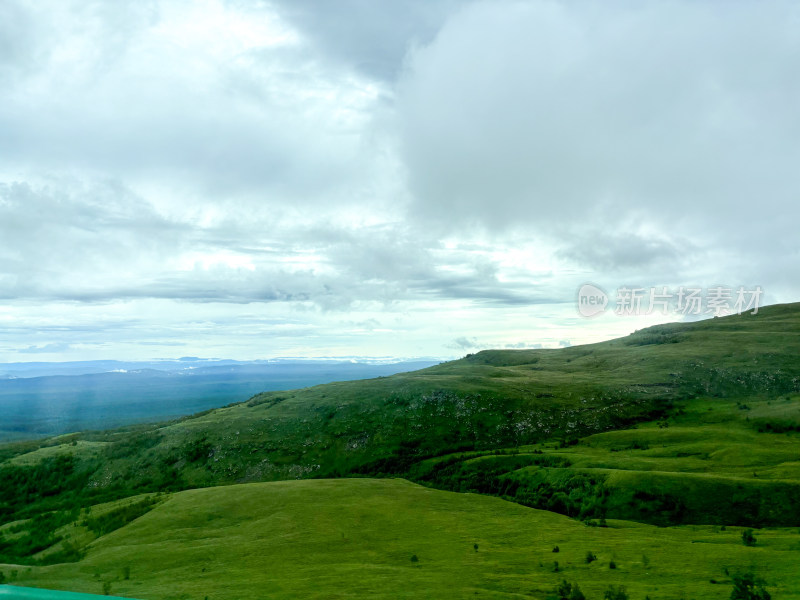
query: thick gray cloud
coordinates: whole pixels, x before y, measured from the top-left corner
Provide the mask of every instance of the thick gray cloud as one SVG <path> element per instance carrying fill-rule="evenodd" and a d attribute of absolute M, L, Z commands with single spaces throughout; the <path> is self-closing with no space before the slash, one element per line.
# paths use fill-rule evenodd
<path fill-rule="evenodd" d="M 429 43 L 449 16 L 461 7 L 468 4 L 471 0 L 403 0 L 391 2 L 377 2 L 370 0 L 346 0 L 333 3 L 325 0 L 281 0 L 274 4 L 283 15 L 313 41 L 323 56 L 337 60 L 348 66 L 359 70 L 376 79 L 391 81 L 399 74 L 409 48 Z"/>
<path fill-rule="evenodd" d="M 632 232 L 626 233 L 611 233 L 607 231 L 597 230 L 593 232 L 583 232 L 574 242 L 569 242 L 555 254 L 601 272 L 605 271 L 612 272 L 623 270 L 643 271 L 657 269 L 661 270 L 668 269 L 679 270 L 685 263 L 681 256 L 700 253 L 699 249 L 694 246 L 691 241 L 684 239 L 675 242 L 667 236 L 645 235 Z"/>
<path fill-rule="evenodd" d="M 32 20 L 19 5 L 13 2 L 4 2 L 0 7 L 0 81 L 7 85 L 14 75 L 20 70 L 29 68 L 34 54 L 34 49 L 29 45 L 33 26 Z"/>
<path fill-rule="evenodd" d="M 67 179 L 54 179 L 46 185 L 34 187 L 25 183 L 0 183 L 0 280 L 3 284 L 0 293 L 5 298 L 61 298 L 82 299 L 95 293 L 104 293 L 135 278 L 144 277 L 163 256 L 172 254 L 186 242 L 189 232 L 185 226 L 166 220 L 153 211 L 150 205 L 115 181 L 90 186 Z"/>
<path fill-rule="evenodd" d="M 156 298 L 203 302 L 308 302 L 324 309 L 346 309 L 361 301 L 374 301 L 387 305 L 397 301 L 430 298 L 470 300 L 502 304 L 527 304 L 546 301 L 533 287 L 497 281 L 497 266 L 474 252 L 448 251 L 445 256 L 437 256 L 442 244 L 398 224 L 349 229 L 296 226 L 292 228 L 261 217 L 255 229 L 235 220 L 202 224 L 186 218 L 168 218 L 118 182 L 108 181 L 89 186 L 60 178 L 38 187 L 22 183 L 0 184 L 0 277 L 3 297 L 96 302 L 142 298 Z"/>
<path fill-rule="evenodd" d="M 720 5 L 714 2 L 617 3 L 412 0 L 393 2 L 297 0 L 43 1 L 8 0 L 0 5 L 0 355 L 37 354 L 44 359 L 146 357 L 181 352 L 243 358 L 268 355 L 447 355 L 472 347 L 553 347 L 627 332 L 652 321 L 580 320 L 574 308 L 575 289 L 588 280 L 611 290 L 621 285 L 762 284 L 770 301 L 796 299 L 800 268 L 796 167 L 800 151 L 798 7 L 790 3 Z"/>
<path fill-rule="evenodd" d="M 473 4 L 448 21 L 432 44 L 415 52 L 401 86 L 400 100 L 404 154 L 414 195 L 413 212 L 420 221 L 435 221 L 448 228 L 478 225 L 498 231 L 523 228 L 552 233 L 566 242 L 562 254 L 591 269 L 624 268 L 657 261 L 670 262 L 687 238 L 698 248 L 726 249 L 734 264 L 750 253 L 774 258 L 775 245 L 794 255 L 790 222 L 777 216 L 797 213 L 800 112 L 800 50 L 795 33 L 800 11 L 796 3 L 733 3 L 724 7 L 714 2 L 613 3 L 506 2 Z M 599 253 L 592 246 L 599 230 L 608 239 Z M 783 266 L 798 275 L 797 263 L 787 260 Z M 621 251 L 622 238 L 628 238 L 629 251 Z"/>
<path fill-rule="evenodd" d="M 314 203 L 354 196 L 380 165 L 372 160 L 374 145 L 358 133 L 379 93 L 366 82 L 354 81 L 345 69 L 326 68 L 316 63 L 311 49 L 258 9 L 228 14 L 222 5 L 178 2 L 116 4 L 69 2 L 12 5 L 5 10 L 13 15 L 12 22 L 33 23 L 23 38 L 16 29 L 8 31 L 5 53 L 15 73 L 2 95 L 0 159 L 7 169 L 24 173 L 34 164 L 36 173 L 67 169 L 154 183 L 216 203 L 232 196 L 280 204 L 285 201 Z"/>
<path fill-rule="evenodd" d="M 480 348 L 481 346 L 479 341 L 475 338 L 469 338 L 462 336 L 457 338 L 452 341 L 452 347 L 454 348 L 467 350 Z"/>

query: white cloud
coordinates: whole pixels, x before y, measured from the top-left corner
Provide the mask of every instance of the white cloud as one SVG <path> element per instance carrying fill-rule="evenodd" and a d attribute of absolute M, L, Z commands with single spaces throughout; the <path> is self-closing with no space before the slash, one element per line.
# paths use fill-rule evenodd
<path fill-rule="evenodd" d="M 412 214 L 421 222 L 433 221 L 450 230 L 478 225 L 498 232 L 527 231 L 563 245 L 562 256 L 591 269 L 655 267 L 673 279 L 702 268 L 709 250 L 725 250 L 726 257 L 713 267 L 734 273 L 745 257 L 757 253 L 757 262 L 780 259 L 784 268 L 798 275 L 790 226 L 776 215 L 796 214 L 798 187 L 795 166 L 800 158 L 797 72 L 800 67 L 800 52 L 794 32 L 800 13 L 795 3 L 748 3 L 682 2 L 645 3 L 485 2 L 470 6 L 449 20 L 434 41 L 413 54 L 401 86 L 400 105 L 404 151 L 415 199 Z M 793 256 L 784 260 L 761 248 L 762 244 L 780 245 Z M 746 268 L 743 277 L 758 277 L 758 268 Z M 676 259 L 679 248 L 688 260 Z M 591 246 L 604 245 L 598 254 Z"/>
<path fill-rule="evenodd" d="M 797 221 L 798 85 L 797 6 L 788 3 L 720 5 L 712 2 L 617 3 L 407 0 L 394 4 L 305 0 L 258 2 L 228 0 L 8 2 L 0 4 L 0 313 L 5 332 L 0 359 L 37 351 L 40 358 L 144 358 L 182 353 L 240 358 L 286 355 L 448 356 L 469 347 L 557 347 L 562 340 L 580 343 L 629 332 L 657 318 L 580 320 L 574 308 L 575 289 L 588 280 L 611 290 L 622 285 L 762 284 L 768 301 L 796 299 L 800 257 L 793 225 Z"/>

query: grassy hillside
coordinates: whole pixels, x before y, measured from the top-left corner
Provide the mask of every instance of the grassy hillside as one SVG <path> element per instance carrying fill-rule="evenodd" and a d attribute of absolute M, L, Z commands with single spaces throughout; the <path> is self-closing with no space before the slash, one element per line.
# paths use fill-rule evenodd
<path fill-rule="evenodd" d="M 613 520 L 608 528 L 594 528 L 553 513 L 526 508 L 495 498 L 430 490 L 401 480 L 350 479 L 283 482 L 194 490 L 173 494 L 147 514 L 91 543 L 86 557 L 76 564 L 16 569 L 15 584 L 100 593 L 107 583 L 112 594 L 151 599 L 207 598 L 239 600 L 273 598 L 549 598 L 562 580 L 578 584 L 588 598 L 600 599 L 609 586 L 626 585 L 631 598 L 729 598 L 735 574 L 749 570 L 764 578 L 773 596 L 785 600 L 800 598 L 800 583 L 796 571 L 800 549 L 800 534 L 795 528 L 758 531 L 756 547 L 743 546 L 740 529 L 705 526 L 661 528 Z M 596 560 L 587 564 L 586 553 L 596 555 Z M 8 575 L 12 567 L 0 567 Z"/>
<path fill-rule="evenodd" d="M 800 436 L 793 426 L 800 423 L 800 396 L 785 395 L 774 400 L 752 399 L 748 405 L 736 400 L 700 398 L 680 402 L 669 419 L 639 424 L 631 428 L 592 435 L 569 443 L 547 443 L 489 452 L 461 452 L 418 462 L 409 471 L 408 476 L 441 488 L 495 494 L 533 507 L 544 508 L 582 519 L 624 518 L 662 525 L 692 523 L 762 526 L 800 524 Z M 783 423 L 783 430 L 776 434 L 777 422 Z"/>
<path fill-rule="evenodd" d="M 300 390 L 260 394 L 247 401 L 172 422 L 105 432 L 74 434 L 40 442 L 0 445 L 0 560 L 37 564 L 81 558 L 79 550 L 66 544 L 59 527 L 76 520 L 79 509 L 144 493 L 261 481 L 346 476 L 401 476 L 444 489 L 488 493 L 600 524 L 604 519 L 623 518 L 658 524 L 693 523 L 760 526 L 799 525 L 800 398 L 800 304 L 766 307 L 759 313 L 649 328 L 617 341 L 557 350 L 487 351 L 424 370 L 371 380 L 328 384 Z"/>

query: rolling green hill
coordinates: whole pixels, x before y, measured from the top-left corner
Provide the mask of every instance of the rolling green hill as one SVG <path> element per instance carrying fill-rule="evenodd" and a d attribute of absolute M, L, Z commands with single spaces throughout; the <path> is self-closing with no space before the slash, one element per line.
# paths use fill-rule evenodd
<path fill-rule="evenodd" d="M 568 518 L 489 497 L 432 490 L 401 480 L 350 479 L 283 482 L 229 486 L 175 493 L 135 522 L 95 540 L 80 563 L 18 569 L 14 584 L 100 593 L 106 584 L 112 594 L 137 598 L 243 600 L 294 598 L 550 598 L 560 581 L 577 582 L 589 599 L 599 599 L 610 586 L 626 585 L 631 598 L 729 598 L 733 576 L 744 571 L 757 571 L 774 597 L 786 600 L 800 598 L 800 583 L 796 571 L 800 549 L 798 530 L 775 529 L 758 533 L 756 547 L 743 546 L 740 529 L 704 526 L 661 528 L 614 520 L 608 528 L 594 528 Z M 81 528 L 67 526 L 79 537 Z M 587 552 L 597 557 L 587 564 Z"/>
<path fill-rule="evenodd" d="M 512 512 L 572 524 L 576 539 L 613 536 L 622 519 L 628 535 L 657 531 L 631 522 L 684 527 L 675 531 L 739 531 L 724 550 L 733 550 L 741 532 L 732 527 L 800 527 L 800 303 L 763 308 L 760 312 L 684 324 L 658 325 L 621 339 L 559 350 L 486 351 L 424 370 L 357 382 L 328 384 L 289 392 L 263 393 L 243 402 L 172 422 L 109 431 L 78 433 L 48 440 L 0 446 L 0 562 L 36 566 L 30 581 L 45 585 L 47 573 L 63 573 L 66 568 L 47 564 L 90 564 L 103 559 L 94 551 L 178 499 L 202 492 L 175 495 L 163 507 L 157 493 L 264 481 L 399 476 L 439 490 L 480 493 L 514 501 L 515 504 L 473 495 L 440 497 L 491 504 Z M 390 484 L 348 481 L 324 490 Z M 615 571 L 632 589 L 642 574 Z M 770 575 L 769 560 L 749 564 L 764 575 Z M 721 580 L 718 563 L 699 564 Z M 428 572 L 431 577 L 461 577 L 456 572 Z M 74 589 L 96 592 L 97 581 Z M 150 493 L 148 502 L 123 499 Z M 551 586 L 554 577 L 544 575 L 539 586 Z M 774 534 L 763 529 L 756 533 L 759 540 Z M 163 589 L 149 597 L 169 597 Z M 364 527 L 378 526 L 364 516 Z"/>

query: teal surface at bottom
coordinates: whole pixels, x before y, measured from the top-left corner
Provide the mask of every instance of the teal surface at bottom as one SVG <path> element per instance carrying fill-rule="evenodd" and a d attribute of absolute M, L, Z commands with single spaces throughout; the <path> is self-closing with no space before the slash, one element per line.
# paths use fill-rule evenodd
<path fill-rule="evenodd" d="M 49 590 L 36 588 L 31 588 L 6 585 L 0 585 L 0 600 L 96 600 L 100 598 L 120 598 L 113 596 L 106 596 Z"/>

